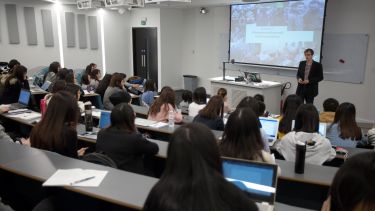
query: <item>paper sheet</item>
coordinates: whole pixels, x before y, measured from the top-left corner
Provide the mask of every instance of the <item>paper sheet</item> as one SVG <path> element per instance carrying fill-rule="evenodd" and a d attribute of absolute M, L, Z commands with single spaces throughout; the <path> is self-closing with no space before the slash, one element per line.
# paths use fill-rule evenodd
<path fill-rule="evenodd" d="M 158 123 L 155 123 L 149 126 L 155 128 L 159 128 L 164 127 L 168 125 L 168 123 L 160 122 L 156 122 Z"/>
<path fill-rule="evenodd" d="M 108 171 L 93 170 L 79 169 L 58 169 L 45 183 L 44 181 L 43 186 L 67 186 L 88 187 L 98 187 L 108 172 Z M 92 178 L 93 179 L 88 179 L 88 178 Z"/>

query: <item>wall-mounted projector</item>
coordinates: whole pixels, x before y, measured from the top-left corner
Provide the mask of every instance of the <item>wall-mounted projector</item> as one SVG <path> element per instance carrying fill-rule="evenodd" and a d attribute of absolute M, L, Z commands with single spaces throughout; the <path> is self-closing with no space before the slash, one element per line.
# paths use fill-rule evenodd
<path fill-rule="evenodd" d="M 191 0 L 145 0 L 145 3 L 148 4 L 161 4 L 166 3 L 164 4 L 175 3 L 191 3 Z"/>
<path fill-rule="evenodd" d="M 144 7 L 144 0 L 102 0 L 104 3 L 105 7 L 124 7 L 122 6 L 131 7 Z"/>

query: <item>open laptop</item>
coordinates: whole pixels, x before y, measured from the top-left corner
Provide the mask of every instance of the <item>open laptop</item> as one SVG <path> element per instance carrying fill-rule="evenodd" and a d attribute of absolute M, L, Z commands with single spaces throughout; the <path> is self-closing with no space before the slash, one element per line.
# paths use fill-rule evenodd
<path fill-rule="evenodd" d="M 270 147 L 271 146 L 273 146 L 277 139 L 279 125 L 279 121 L 278 119 L 262 117 L 259 117 L 260 122 L 267 135 Z"/>
<path fill-rule="evenodd" d="M 274 207 L 276 193 L 277 181 L 277 166 L 272 164 L 263 163 L 231 158 L 223 157 L 223 167 L 224 177 L 239 188 L 247 193 L 250 198 L 255 201 L 260 211 L 272 211 Z"/>
<path fill-rule="evenodd" d="M 111 112 L 109 111 L 101 111 L 99 122 L 99 128 L 102 129 L 107 127 L 110 126 L 111 122 L 110 118 Z"/>
<path fill-rule="evenodd" d="M 25 89 L 21 89 L 18 101 L 18 103 L 14 103 L 10 105 L 10 110 L 14 110 L 27 108 L 30 100 L 31 93 L 30 91 Z"/>
<path fill-rule="evenodd" d="M 51 84 L 51 82 L 46 80 L 40 88 L 45 91 L 47 91 L 49 87 Z"/>
<path fill-rule="evenodd" d="M 327 123 L 320 122 L 319 125 L 319 134 L 323 136 L 324 137 L 326 137 L 327 127 Z M 294 129 L 295 121 L 294 119 L 292 122 L 292 130 Z"/>

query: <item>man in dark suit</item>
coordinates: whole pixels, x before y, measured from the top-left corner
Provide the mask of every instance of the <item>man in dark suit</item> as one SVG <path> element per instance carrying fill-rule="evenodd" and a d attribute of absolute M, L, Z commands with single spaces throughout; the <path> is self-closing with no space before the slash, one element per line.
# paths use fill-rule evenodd
<path fill-rule="evenodd" d="M 297 75 L 298 85 L 296 92 L 297 95 L 299 96 L 307 103 L 313 104 L 314 100 L 314 99 L 318 94 L 318 83 L 323 80 L 323 69 L 321 64 L 313 60 L 314 51 L 311 49 L 305 49 L 304 53 L 306 60 L 307 61 L 302 61 L 300 62 Z"/>

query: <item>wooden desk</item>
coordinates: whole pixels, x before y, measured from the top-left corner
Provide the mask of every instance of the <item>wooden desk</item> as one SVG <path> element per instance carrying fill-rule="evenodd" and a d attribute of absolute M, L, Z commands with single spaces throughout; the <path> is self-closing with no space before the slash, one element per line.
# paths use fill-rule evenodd
<path fill-rule="evenodd" d="M 20 118 L 14 116 L 14 113 L 3 113 L 0 115 L 4 117 L 12 120 L 25 125 L 31 126 L 33 127 L 36 123 L 40 121 L 40 118 L 30 119 L 32 120 L 27 120 Z M 28 110 L 24 112 L 29 112 L 31 115 L 31 113 L 35 113 L 39 114 L 39 113 L 34 111 Z"/>
<path fill-rule="evenodd" d="M 30 91 L 32 95 L 45 95 L 49 93 L 49 92 L 42 89 L 38 87 L 33 87 L 29 89 L 31 90 Z"/>
<path fill-rule="evenodd" d="M 82 97 L 95 97 L 100 95 L 96 93 L 86 93 L 88 94 L 83 94 Z"/>

